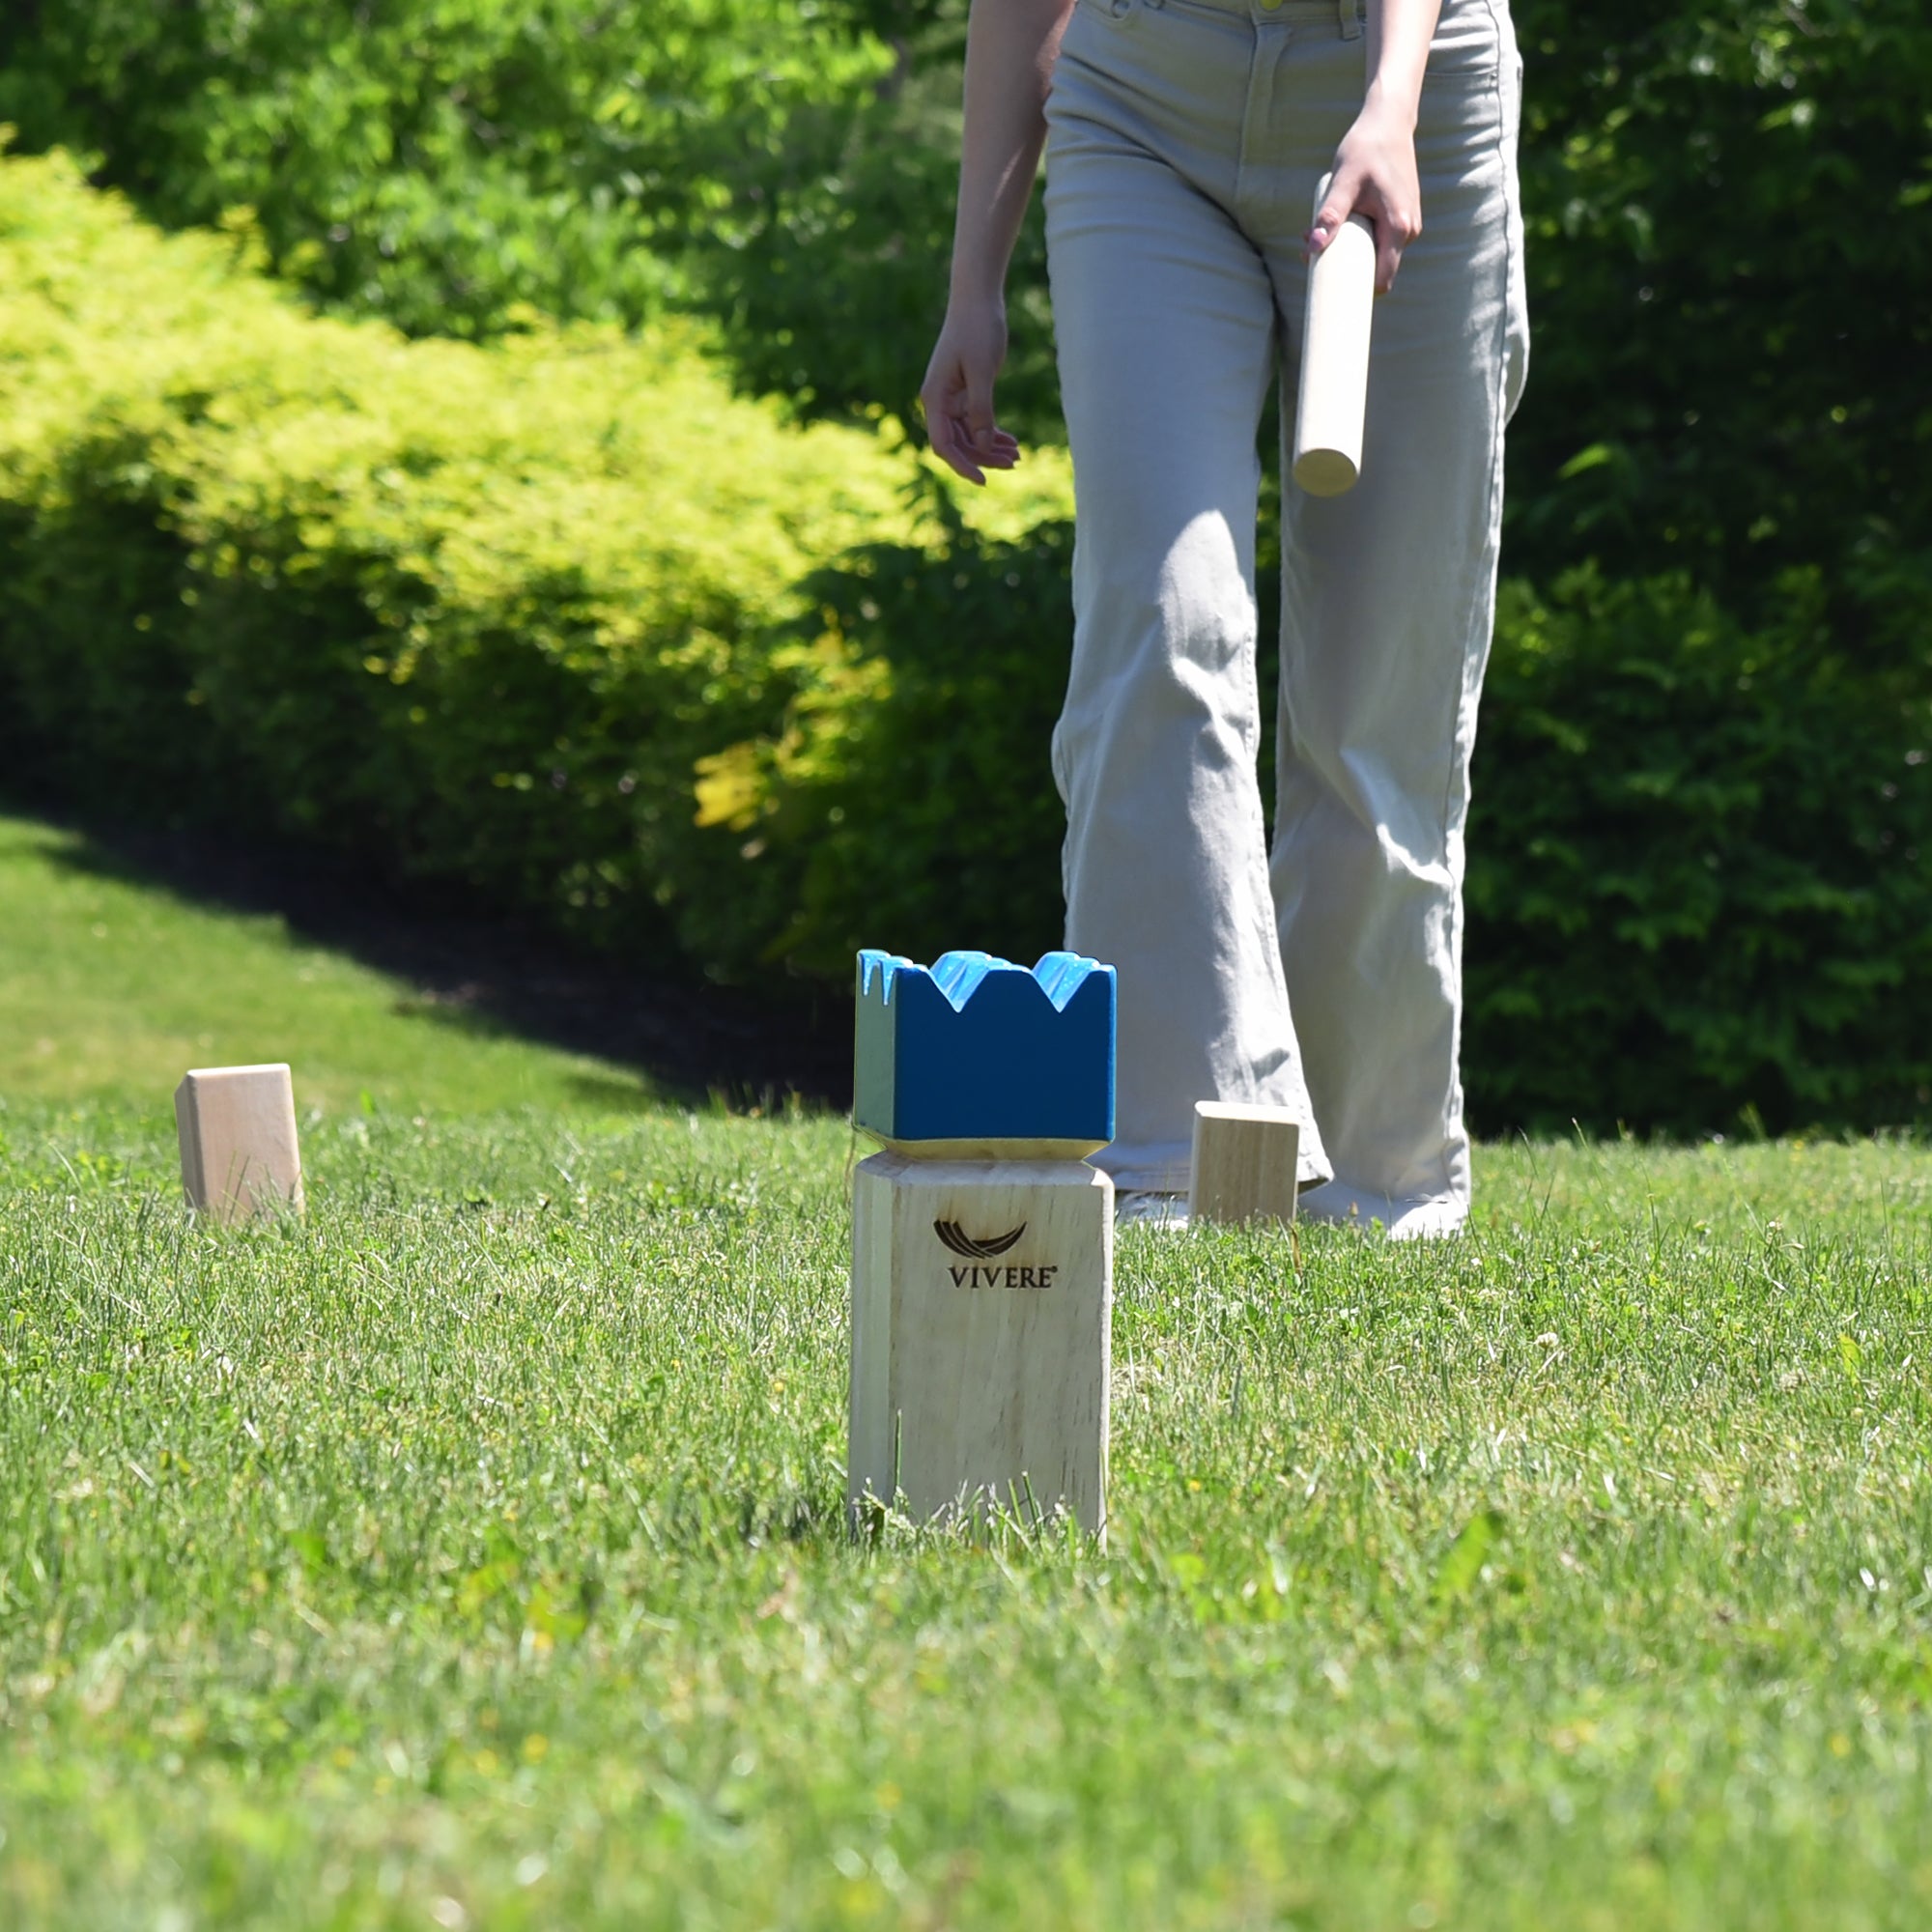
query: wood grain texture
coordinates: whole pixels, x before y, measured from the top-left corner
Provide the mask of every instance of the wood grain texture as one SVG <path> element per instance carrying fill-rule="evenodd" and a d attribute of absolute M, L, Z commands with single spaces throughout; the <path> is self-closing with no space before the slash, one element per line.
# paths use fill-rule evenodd
<path fill-rule="evenodd" d="M 1294 1220 L 1299 1142 L 1299 1123 L 1287 1110 L 1271 1107 L 1198 1101 L 1195 1108 L 1192 1176 L 1189 1202 L 1189 1222 L 1245 1225 L 1273 1221 L 1286 1226 Z"/>
<path fill-rule="evenodd" d="M 184 1188 L 190 1205 L 224 1225 L 285 1209 L 301 1213 L 304 1204 L 290 1066 L 284 1064 L 189 1070 L 176 1091 L 175 1102 Z"/>
<path fill-rule="evenodd" d="M 885 1152 L 862 1162 L 855 1179 L 848 1488 L 852 1506 L 895 1499 L 916 1520 L 982 1509 L 989 1500 L 1037 1519 L 1064 1505 L 1090 1533 L 1104 1530 L 1108 1435 L 1113 1188 L 1107 1177 L 1077 1162 L 937 1162 Z"/>

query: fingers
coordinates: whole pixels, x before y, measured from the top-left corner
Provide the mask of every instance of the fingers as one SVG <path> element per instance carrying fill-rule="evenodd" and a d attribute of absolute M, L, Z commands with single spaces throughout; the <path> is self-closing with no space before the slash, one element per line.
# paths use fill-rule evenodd
<path fill-rule="evenodd" d="M 931 448 L 937 456 L 965 480 L 983 486 L 985 479 L 981 467 L 974 460 L 970 437 L 959 403 L 963 385 L 956 365 L 943 378 L 939 376 L 937 358 L 921 392 L 921 405 Z"/>
<path fill-rule="evenodd" d="M 1421 233 L 1420 215 L 1411 204 L 1382 196 L 1373 217 L 1377 247 L 1377 271 L 1375 287 L 1378 294 L 1386 294 L 1393 286 L 1404 252 Z"/>
<path fill-rule="evenodd" d="M 999 428 L 994 416 L 991 379 L 977 379 L 952 358 L 943 365 L 937 357 L 920 397 L 933 452 L 965 480 L 983 487 L 987 469 L 1011 469 L 1019 459 L 1019 445 L 1015 438 Z"/>
<path fill-rule="evenodd" d="M 965 421 L 975 448 L 989 446 L 996 432 L 993 409 L 991 381 L 980 370 L 968 370 L 966 378 Z"/>
<path fill-rule="evenodd" d="M 1393 220 L 1385 216 L 1375 223 L 1377 253 L 1376 293 L 1386 294 L 1392 288 L 1405 243 L 1397 239 L 1397 229 Z"/>
<path fill-rule="evenodd" d="M 1327 193 L 1304 240 L 1309 259 L 1314 260 L 1328 246 L 1351 213 L 1355 213 L 1365 179 L 1360 168 L 1344 165 L 1336 169 Z"/>
<path fill-rule="evenodd" d="M 964 415 L 944 411 L 935 412 L 929 405 L 925 412 L 929 440 L 934 453 L 959 475 L 977 485 L 985 484 L 985 469 L 1013 469 L 1019 459 L 1019 444 L 1012 436 L 996 428 L 977 432 Z"/>
<path fill-rule="evenodd" d="M 932 451 L 959 476 L 979 486 L 983 486 L 986 480 L 983 469 L 975 459 L 964 419 L 929 399 L 923 404 Z"/>
<path fill-rule="evenodd" d="M 1384 297 L 1395 285 L 1395 275 L 1403 264 L 1403 254 L 1422 230 L 1422 216 L 1405 208 L 1382 212 L 1376 219 L 1376 295 Z"/>
<path fill-rule="evenodd" d="M 1392 207 L 1385 197 L 1370 189 L 1349 213 L 1368 221 L 1376 238 L 1376 293 L 1387 294 L 1394 284 L 1404 252 L 1422 231 L 1419 217 L 1402 207 Z M 1308 256 L 1312 262 L 1331 242 L 1342 222 L 1323 230 L 1328 208 L 1326 203 L 1308 240 Z"/>
<path fill-rule="evenodd" d="M 1373 142 L 1357 147 L 1352 136 L 1338 155 L 1328 190 L 1304 240 L 1306 258 L 1312 263 L 1330 245 L 1350 216 L 1359 216 L 1373 228 L 1376 243 L 1376 291 L 1385 295 L 1393 285 L 1404 251 L 1422 232 L 1412 157 L 1406 150 L 1399 156 Z"/>

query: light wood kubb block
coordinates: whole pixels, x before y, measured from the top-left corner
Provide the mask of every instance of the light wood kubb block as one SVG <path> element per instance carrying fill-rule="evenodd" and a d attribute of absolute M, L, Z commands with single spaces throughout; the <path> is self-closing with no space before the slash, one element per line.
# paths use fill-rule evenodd
<path fill-rule="evenodd" d="M 887 1147 L 858 1166 L 854 1190 L 848 1481 L 855 1522 L 886 1504 L 921 1520 L 1007 1509 L 1037 1521 L 1064 1510 L 1091 1534 L 1105 1534 L 1113 1216 L 1112 1180 L 1081 1159 L 1113 1138 L 1116 985 L 1113 969 L 1069 953 L 1050 953 L 1030 971 L 980 952 L 949 952 L 928 969 L 880 952 L 859 955 L 854 1124 Z"/>
<path fill-rule="evenodd" d="M 302 1212 L 304 1204 L 291 1072 L 287 1064 L 188 1070 L 174 1094 L 184 1185 L 190 1206 L 224 1225 L 280 1211 Z"/>
<path fill-rule="evenodd" d="M 849 1487 L 852 1503 L 895 1501 L 916 1520 L 1001 1507 L 1037 1520 L 1064 1508 L 1091 1534 L 1103 1531 L 1108 1456 L 1113 1191 L 1109 1177 L 1079 1161 L 927 1161 L 886 1151 L 861 1163 L 855 1177 Z"/>
<path fill-rule="evenodd" d="M 1299 1124 L 1287 1110 L 1273 1107 L 1213 1102 L 1196 1102 L 1188 1221 L 1227 1225 L 1292 1224 L 1295 1213 L 1299 1146 Z"/>
<path fill-rule="evenodd" d="M 1358 481 L 1362 461 L 1377 251 L 1373 228 L 1363 217 L 1351 214 L 1309 267 L 1297 394 L 1292 477 L 1300 488 L 1317 497 L 1343 495 Z M 1323 175 L 1317 188 L 1314 213 L 1319 213 L 1331 178 Z"/>

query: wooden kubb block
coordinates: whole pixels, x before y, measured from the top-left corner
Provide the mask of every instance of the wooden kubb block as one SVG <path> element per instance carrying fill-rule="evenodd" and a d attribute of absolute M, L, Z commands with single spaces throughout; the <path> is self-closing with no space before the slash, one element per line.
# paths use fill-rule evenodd
<path fill-rule="evenodd" d="M 1196 1102 L 1189 1211 L 1190 1222 L 1245 1225 L 1272 1222 L 1287 1226 L 1295 1216 L 1300 1125 L 1285 1109 L 1234 1103 Z"/>
<path fill-rule="evenodd" d="M 300 1213 L 304 1204 L 290 1066 L 279 1064 L 188 1071 L 176 1091 L 175 1101 L 184 1187 L 191 1207 L 225 1224 L 285 1209 Z"/>
<path fill-rule="evenodd" d="M 1037 1518 L 1064 1505 L 1089 1533 L 1104 1527 L 1108 1441 L 1113 1188 L 1106 1175 L 1076 1161 L 926 1161 L 883 1151 L 859 1165 L 855 1185 L 849 1477 L 852 1502 L 902 1498 L 907 1513 L 922 1519 L 993 1503 Z"/>
<path fill-rule="evenodd" d="M 1050 953 L 1030 971 L 979 952 L 950 952 L 928 969 L 878 952 L 861 953 L 855 1061 L 855 1123 L 890 1150 L 862 1163 L 855 1182 L 849 1478 L 852 1504 L 899 1501 L 917 1519 L 1003 1505 L 1037 1518 L 1064 1506 L 1090 1533 L 1104 1529 L 1107 1461 L 1113 1183 L 1080 1158 L 1113 1138 L 1116 980 L 1112 969 L 1068 953 Z"/>

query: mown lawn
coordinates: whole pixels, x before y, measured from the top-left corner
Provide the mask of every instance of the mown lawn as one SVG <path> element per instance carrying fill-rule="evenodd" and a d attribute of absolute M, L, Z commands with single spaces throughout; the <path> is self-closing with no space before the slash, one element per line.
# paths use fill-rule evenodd
<path fill-rule="evenodd" d="M 1104 1553 L 1063 1535 L 969 1540 L 895 1525 L 874 1548 L 846 1540 L 842 1504 L 847 1129 L 831 1120 L 751 1121 L 656 1108 L 621 1121 L 535 1104 L 371 1102 L 347 1018 L 333 1033 L 347 1102 L 315 1096 L 304 1121 L 308 1221 L 222 1236 L 177 1207 L 166 1079 L 99 1081 L 78 1103 L 14 1087 L 0 1116 L 0 1926 L 188 1927 L 1922 1927 L 1932 1916 L 1932 1150 L 1905 1144 L 1489 1149 L 1477 1232 L 1458 1245 L 1397 1250 L 1309 1229 L 1298 1250 L 1246 1236 L 1122 1237 L 1117 1293 L 1113 1528 Z M 0 928 L 0 1001 L 20 1001 L 17 926 Z"/>

